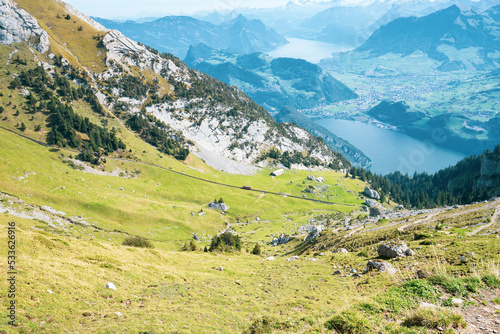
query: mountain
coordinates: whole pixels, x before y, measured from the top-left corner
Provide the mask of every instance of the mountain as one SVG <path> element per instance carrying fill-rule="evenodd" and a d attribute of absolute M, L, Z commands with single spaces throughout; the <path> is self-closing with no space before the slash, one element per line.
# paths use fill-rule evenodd
<path fill-rule="evenodd" d="M 361 167 L 369 167 L 371 164 L 371 160 L 361 151 L 351 144 L 315 123 L 292 107 L 285 107 L 273 117 L 280 123 L 284 122 L 297 124 L 299 126 L 308 130 L 312 134 L 323 139 L 332 150 L 339 152 L 351 162 L 355 165 Z"/>
<path fill-rule="evenodd" d="M 291 106 L 301 110 L 318 108 L 329 103 L 356 98 L 355 93 L 318 66 L 301 59 L 283 58 L 274 58 L 261 53 L 255 53 L 243 55 L 216 50 L 205 45 L 191 46 L 185 59 L 188 65 L 212 76 L 228 84 L 237 86 L 258 103 L 273 112 L 277 112 L 284 106 Z"/>
<path fill-rule="evenodd" d="M 9 45 L 15 42 L 25 42 L 35 47 L 47 68 L 30 68 L 28 60 L 16 59 L 20 64 L 28 66 L 17 72 L 9 88 L 30 92 L 30 104 L 28 108 L 34 113 L 49 107 L 48 115 L 45 141 L 51 144 L 73 147 L 82 151 L 81 156 L 87 161 L 99 161 L 98 157 L 123 151 L 126 141 L 120 143 L 120 137 L 107 132 L 100 125 L 103 121 L 86 121 L 71 105 L 82 103 L 95 112 L 95 117 L 111 116 L 117 118 L 138 136 L 164 153 L 184 161 L 191 151 L 216 168 L 231 172 L 248 173 L 255 170 L 254 163 L 266 164 L 265 159 L 269 150 L 278 150 L 283 155 L 276 161 L 288 166 L 326 166 L 342 168 L 341 160 L 325 143 L 298 126 L 290 124 L 278 124 L 269 113 L 240 91 L 189 67 L 173 56 L 139 44 L 115 30 L 102 32 L 100 24 L 91 25 L 90 19 L 73 10 L 71 14 L 55 13 L 51 29 L 43 29 L 32 16 L 14 6 L 6 6 L 10 13 L 5 20 L 1 43 Z M 62 102 L 49 103 L 51 98 L 56 92 L 61 95 Z M 233 23 L 228 29 L 244 29 L 240 26 L 235 28 Z M 6 123 L 13 127 L 15 123 L 13 119 Z M 240 17 L 239 22 L 247 22 Z M 35 5 L 28 2 L 27 7 Z"/>
<path fill-rule="evenodd" d="M 322 11 L 311 17 L 303 21 L 292 34 L 295 37 L 318 40 L 329 43 L 346 46 L 355 47 L 360 46 L 380 24 L 377 21 L 389 10 L 389 6 L 383 4 L 375 3 L 367 6 L 335 6 Z"/>
<path fill-rule="evenodd" d="M 159 50 L 159 51 L 171 53 L 181 58 L 185 57 L 190 45 L 203 43 L 217 49 L 226 49 L 233 52 L 245 53 L 269 51 L 287 43 L 287 40 L 272 29 L 266 26 L 259 19 L 248 19 L 240 14 L 235 18 L 217 25 L 212 23 L 185 16 L 168 16 L 149 22 L 136 22 L 132 21 L 120 22 L 97 18 L 93 18 L 108 28 L 119 30 L 128 37 Z"/>
<path fill-rule="evenodd" d="M 408 56 L 418 51 L 425 53 L 428 57 L 441 63 L 443 70 L 447 70 L 452 62 L 456 65 L 451 68 L 465 68 L 469 64 L 477 70 L 495 69 L 500 58 L 495 52 L 500 48 L 500 40 L 495 32 L 500 28 L 500 22 L 494 18 L 494 10 L 482 14 L 472 11 L 461 11 L 459 7 L 454 5 L 420 18 L 413 17 L 409 18 L 399 18 L 377 29 L 364 44 L 357 48 L 354 52 L 369 52 L 370 57 L 379 57 L 390 53 Z M 475 58 L 471 58 L 468 53 L 459 54 L 458 52 L 467 49 L 475 53 Z"/>

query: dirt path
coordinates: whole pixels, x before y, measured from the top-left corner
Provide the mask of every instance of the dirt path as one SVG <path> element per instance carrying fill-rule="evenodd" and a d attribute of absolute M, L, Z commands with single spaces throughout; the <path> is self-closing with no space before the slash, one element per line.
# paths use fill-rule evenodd
<path fill-rule="evenodd" d="M 490 223 L 483 225 L 479 227 L 475 230 L 467 234 L 468 236 L 472 236 L 487 228 L 494 225 L 497 221 L 498 217 L 500 213 L 500 206 L 499 206 L 497 201 L 493 202 L 498 204 L 495 211 L 491 218 L 491 219 Z"/>
<path fill-rule="evenodd" d="M 429 222 L 431 219 L 432 218 L 441 213 L 441 210 L 440 212 L 436 212 L 428 214 L 427 215 L 426 217 L 415 221 L 409 224 L 398 227 L 398 231 L 403 232 L 408 228 L 411 227 L 415 226 L 420 224 Z"/>

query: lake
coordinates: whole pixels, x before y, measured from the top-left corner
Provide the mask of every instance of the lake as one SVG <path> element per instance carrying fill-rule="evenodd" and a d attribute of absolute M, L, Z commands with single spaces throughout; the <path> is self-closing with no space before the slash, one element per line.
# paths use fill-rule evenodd
<path fill-rule="evenodd" d="M 336 45 L 318 41 L 295 38 L 287 38 L 289 43 L 267 53 L 272 57 L 276 58 L 281 57 L 298 58 L 306 60 L 313 63 L 318 63 L 322 59 L 331 57 L 331 54 L 335 52 L 339 52 L 351 50 L 352 48 Z"/>
<path fill-rule="evenodd" d="M 374 162 L 370 169 L 372 171 L 384 175 L 391 172 L 398 171 L 412 175 L 415 171 L 433 173 L 439 170 L 455 164 L 464 158 L 464 154 L 436 146 L 430 139 L 428 142 L 416 139 L 405 134 L 396 131 L 380 128 L 376 126 L 355 121 L 351 121 L 334 119 L 320 119 L 314 121 L 336 135 L 346 140 L 361 150 Z"/>

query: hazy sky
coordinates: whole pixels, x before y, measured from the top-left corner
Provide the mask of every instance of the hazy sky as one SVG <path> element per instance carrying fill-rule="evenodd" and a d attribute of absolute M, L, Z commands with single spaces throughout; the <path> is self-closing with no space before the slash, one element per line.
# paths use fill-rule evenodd
<path fill-rule="evenodd" d="M 80 11 L 90 16 L 94 16 L 108 18 L 158 16 L 185 13 L 191 13 L 196 11 L 205 10 L 213 11 L 223 9 L 232 9 L 240 7 L 275 7 L 286 4 L 289 0 L 254 0 L 250 1 L 246 0 L 64 0 Z M 317 0 L 314 2 L 322 2 L 321 0 Z"/>

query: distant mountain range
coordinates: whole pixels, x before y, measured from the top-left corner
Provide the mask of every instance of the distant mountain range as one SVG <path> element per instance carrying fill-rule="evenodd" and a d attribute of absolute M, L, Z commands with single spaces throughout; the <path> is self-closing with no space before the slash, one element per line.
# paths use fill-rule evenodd
<path fill-rule="evenodd" d="M 228 84 L 236 86 L 241 89 L 255 101 L 275 113 L 287 105 L 298 109 L 312 109 L 320 107 L 326 104 L 356 98 L 357 96 L 353 91 L 318 66 L 301 59 L 283 58 L 273 58 L 265 54 L 257 53 L 242 55 L 216 50 L 205 45 L 199 44 L 190 48 L 185 59 L 186 64 L 210 75 Z"/>
<path fill-rule="evenodd" d="M 267 26 L 257 19 L 247 19 L 244 15 L 239 15 L 231 20 L 217 25 L 212 23 L 185 16 L 169 16 L 148 22 L 141 22 L 131 21 L 121 22 L 98 18 L 93 18 L 109 29 L 114 29 L 118 30 L 130 38 L 152 47 L 162 52 L 171 53 L 180 58 L 184 58 L 190 46 L 194 44 L 203 43 L 211 47 L 239 53 L 264 52 L 288 43 L 286 39 L 275 31 Z"/>
<path fill-rule="evenodd" d="M 466 69 L 469 64 L 477 70 L 487 70 L 495 68 L 500 61 L 500 40 L 499 36 L 500 24 L 498 16 L 500 6 L 496 6 L 481 14 L 473 11 L 461 11 L 459 7 L 455 5 L 420 18 L 413 17 L 397 19 L 377 29 L 364 44 L 357 48 L 355 52 L 368 51 L 371 57 L 376 57 L 391 53 L 406 56 L 416 52 L 423 52 L 431 59 L 442 62 L 440 69 L 444 71 Z M 460 53 L 456 51 L 468 49 L 469 52 Z M 475 57 L 471 59 L 471 50 Z"/>

